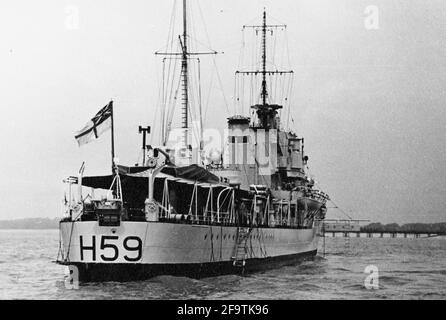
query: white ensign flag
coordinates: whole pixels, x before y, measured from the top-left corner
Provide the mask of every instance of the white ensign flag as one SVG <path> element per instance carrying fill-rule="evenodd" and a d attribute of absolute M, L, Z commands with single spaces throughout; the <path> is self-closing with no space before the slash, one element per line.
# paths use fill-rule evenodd
<path fill-rule="evenodd" d="M 112 123 L 113 103 L 112 100 L 109 104 L 102 109 L 86 124 L 84 128 L 79 131 L 74 135 L 80 147 L 81 146 L 90 142 L 98 138 L 102 133 L 111 128 Z"/>

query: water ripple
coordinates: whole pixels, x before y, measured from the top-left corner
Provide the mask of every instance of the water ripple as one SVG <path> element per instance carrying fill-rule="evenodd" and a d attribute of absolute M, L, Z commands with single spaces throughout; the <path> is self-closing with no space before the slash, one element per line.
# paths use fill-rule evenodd
<path fill-rule="evenodd" d="M 249 300 L 262 299 L 432 299 L 446 299 L 446 238 L 418 239 L 406 239 L 352 238 L 348 242 L 341 238 L 330 238 L 326 240 L 325 257 L 318 256 L 312 261 L 306 261 L 298 265 L 286 267 L 245 276 L 228 275 L 197 280 L 184 277 L 160 276 L 146 281 L 122 283 L 113 282 L 84 284 L 77 290 L 66 290 L 64 279 L 65 267 L 52 263 L 57 254 L 58 244 L 58 230 L 34 231 L 9 231 L 1 230 L 0 237 L 2 248 L 0 255 L 0 299 L 245 299 Z M 377 266 L 379 273 L 379 290 L 369 290 L 364 285 L 367 275 L 364 269 L 370 265 Z"/>

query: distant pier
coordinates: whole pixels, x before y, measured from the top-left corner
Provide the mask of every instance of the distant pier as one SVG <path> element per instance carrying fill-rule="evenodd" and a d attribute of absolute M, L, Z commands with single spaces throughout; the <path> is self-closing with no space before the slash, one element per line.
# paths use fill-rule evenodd
<path fill-rule="evenodd" d="M 330 219 L 326 219 L 323 223 L 322 235 L 326 237 L 362 238 L 428 238 L 446 235 L 446 232 L 429 232 L 429 230 L 423 230 L 423 228 L 407 230 L 394 230 L 397 228 L 387 228 L 387 230 L 380 230 L 380 228 L 375 228 L 367 226 L 365 228 L 360 225 L 369 220 L 340 219 L 336 220 Z"/>
<path fill-rule="evenodd" d="M 322 233 L 326 237 L 333 237 L 356 238 L 428 238 L 440 236 L 441 234 L 421 232 L 375 232 L 353 231 L 326 231 Z"/>

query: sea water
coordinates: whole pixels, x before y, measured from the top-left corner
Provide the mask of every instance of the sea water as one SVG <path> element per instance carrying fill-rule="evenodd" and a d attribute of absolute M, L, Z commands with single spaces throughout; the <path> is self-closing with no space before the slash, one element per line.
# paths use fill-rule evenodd
<path fill-rule="evenodd" d="M 320 254 L 313 260 L 264 272 L 252 274 L 246 276 L 228 275 L 197 280 L 184 277 L 161 276 L 145 281 L 122 283 L 97 283 L 81 284 L 78 289 L 71 289 L 64 283 L 68 268 L 55 264 L 59 245 L 59 230 L 0 230 L 0 299 L 251 299 L 290 299 L 294 300 L 311 299 L 446 299 L 446 237 L 409 239 L 399 238 L 394 239 L 368 238 L 325 238 L 325 249 L 321 239 L 319 248 Z"/>

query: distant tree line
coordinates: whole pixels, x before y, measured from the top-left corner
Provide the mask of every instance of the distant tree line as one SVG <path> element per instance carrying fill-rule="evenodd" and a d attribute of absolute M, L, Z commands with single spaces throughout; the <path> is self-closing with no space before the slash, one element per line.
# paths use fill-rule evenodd
<path fill-rule="evenodd" d="M 8 220 L 4 220 L 0 221 L 0 229 L 54 229 L 58 229 L 60 218 L 24 218 L 26 219 Z"/>
<path fill-rule="evenodd" d="M 442 223 L 435 223 L 431 224 L 419 223 L 413 223 L 401 225 L 401 226 L 395 223 L 390 224 L 372 223 L 361 227 L 361 232 L 403 232 L 426 233 L 446 234 L 446 222 Z M 8 220 L 0 221 L 0 229 L 58 229 L 60 218 L 24 218 L 26 219 Z"/>
<path fill-rule="evenodd" d="M 361 227 L 361 231 L 364 232 L 406 232 L 423 233 L 427 233 L 446 234 L 446 222 L 444 223 L 434 223 L 430 224 L 420 223 L 413 223 L 401 225 L 401 226 L 395 223 L 388 224 L 374 223 Z"/>

